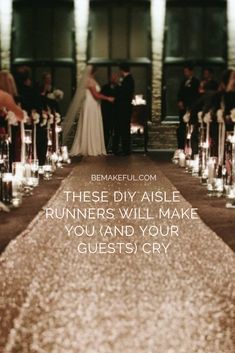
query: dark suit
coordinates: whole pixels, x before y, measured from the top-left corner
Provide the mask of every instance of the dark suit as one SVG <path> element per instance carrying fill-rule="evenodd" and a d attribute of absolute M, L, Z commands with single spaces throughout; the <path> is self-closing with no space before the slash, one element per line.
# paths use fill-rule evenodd
<path fill-rule="evenodd" d="M 114 117 L 115 111 L 115 105 L 105 100 L 102 100 L 101 103 L 102 116 L 103 120 L 104 135 L 106 151 L 108 152 L 109 143 L 111 138 L 112 138 L 114 126 L 114 121 L 115 115 Z M 116 93 L 117 89 L 115 85 L 114 87 L 110 82 L 102 87 L 101 93 L 107 96 L 116 97 Z"/>
<path fill-rule="evenodd" d="M 191 110 L 196 101 L 198 100 L 199 96 L 199 84 L 200 84 L 199 80 L 195 77 L 192 77 L 188 79 L 184 79 L 181 84 L 180 87 L 178 94 L 178 102 L 183 102 L 184 108 L 185 109 L 180 110 L 179 113 L 179 126 L 177 130 L 177 134 L 178 148 L 180 149 L 184 149 L 185 145 L 186 125 L 183 120 L 183 117 L 187 110 Z"/>
<path fill-rule="evenodd" d="M 131 74 L 128 74 L 123 80 L 121 85 L 117 89 L 117 93 L 115 103 L 116 114 L 115 118 L 114 129 L 113 152 L 118 153 L 120 139 L 121 139 L 122 149 L 123 154 L 130 154 L 130 128 L 132 109 L 132 101 L 134 93 L 134 80 Z"/>

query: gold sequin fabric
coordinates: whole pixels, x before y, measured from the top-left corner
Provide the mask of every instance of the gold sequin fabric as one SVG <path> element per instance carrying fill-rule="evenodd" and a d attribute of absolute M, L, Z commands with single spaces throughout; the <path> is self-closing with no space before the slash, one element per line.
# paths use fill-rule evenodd
<path fill-rule="evenodd" d="M 0 352 L 7 353 L 218 353 L 235 353 L 235 293 L 234 288 L 235 256 L 231 249 L 199 219 L 122 219 L 117 215 L 112 219 L 45 219 L 45 208 L 43 209 L 24 232 L 11 242 L 0 258 L 0 313 L 1 319 Z M 147 209 L 153 214 L 158 214 L 160 207 L 166 207 L 165 203 L 142 201 L 138 198 L 118 204 L 111 200 L 107 203 L 89 201 L 81 204 L 78 200 L 72 203 L 66 202 L 64 191 L 108 191 L 111 195 L 114 191 L 125 192 L 152 192 L 157 190 L 171 195 L 176 189 L 163 174 L 157 164 L 146 157 L 138 155 L 127 157 L 115 157 L 109 156 L 97 158 L 86 157 L 74 169 L 70 176 L 64 180 L 61 187 L 45 207 L 55 209 L 68 208 L 114 208 L 123 207 Z M 78 246 L 82 241 L 84 248 L 89 245 L 94 248 L 102 241 L 104 249 L 109 243 L 135 243 L 140 250 L 146 242 L 151 250 L 153 243 L 166 244 L 170 243 L 167 253 L 163 251 L 148 254 L 138 250 L 136 254 L 123 252 L 79 253 Z M 108 175 L 131 175 L 150 174 L 158 177 L 153 181 L 105 181 L 95 182 L 91 180 L 91 174 Z M 165 227 L 173 225 L 179 227 L 179 235 L 165 236 L 159 235 L 142 237 L 138 229 L 145 226 Z M 101 226 L 111 228 L 125 226 L 133 227 L 136 231 L 132 237 L 126 237 L 121 235 L 102 237 L 98 232 Z M 65 224 L 72 226 L 94 227 L 96 234 L 91 237 L 65 233 Z M 193 207 L 180 195 L 180 203 L 169 202 L 167 206 L 171 209 L 184 210 Z"/>

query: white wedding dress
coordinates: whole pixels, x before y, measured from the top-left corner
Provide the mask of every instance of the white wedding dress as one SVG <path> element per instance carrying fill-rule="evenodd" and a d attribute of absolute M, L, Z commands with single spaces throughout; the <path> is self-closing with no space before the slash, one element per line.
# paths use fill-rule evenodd
<path fill-rule="evenodd" d="M 89 88 L 87 87 L 94 87 L 98 91 L 100 91 L 100 88 L 97 82 L 93 79 L 89 79 L 87 85 L 85 94 L 85 98 L 81 112 L 79 118 L 76 132 L 72 147 L 70 153 L 71 156 L 83 155 L 84 156 L 91 156 L 106 155 L 106 152 L 104 139 L 103 124 L 101 110 L 100 106 L 100 102 L 94 98 Z"/>

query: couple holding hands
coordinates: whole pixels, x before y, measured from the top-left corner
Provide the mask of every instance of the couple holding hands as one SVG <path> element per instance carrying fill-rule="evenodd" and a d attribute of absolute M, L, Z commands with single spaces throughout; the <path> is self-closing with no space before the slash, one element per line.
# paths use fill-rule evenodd
<path fill-rule="evenodd" d="M 114 120 L 114 131 L 112 151 L 115 155 L 126 155 L 130 154 L 130 127 L 132 108 L 132 101 L 134 93 L 134 80 L 130 72 L 129 64 L 121 64 L 119 67 L 122 79 L 120 84 L 115 87 L 115 97 L 102 94 L 101 89 L 95 78 L 96 69 L 91 66 L 87 67 L 78 87 L 66 117 L 64 133 L 64 138 L 68 134 L 77 115 L 78 120 L 76 132 L 70 154 L 72 156 L 80 155 L 87 156 L 91 156 L 106 155 L 103 121 L 101 110 L 100 101 L 105 101 L 113 104 Z M 122 150 L 119 152 L 119 147 L 120 139 Z"/>

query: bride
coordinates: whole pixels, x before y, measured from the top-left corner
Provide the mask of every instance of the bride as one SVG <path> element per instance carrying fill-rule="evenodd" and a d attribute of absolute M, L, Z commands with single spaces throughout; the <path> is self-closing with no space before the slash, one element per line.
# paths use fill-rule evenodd
<path fill-rule="evenodd" d="M 88 66 L 80 82 L 68 112 L 64 128 L 64 141 L 68 136 L 70 131 L 77 116 L 79 115 L 76 132 L 72 147 L 70 151 L 71 156 L 83 155 L 84 156 L 92 156 L 105 155 L 106 153 L 104 139 L 103 124 L 100 105 L 100 100 L 106 100 L 110 102 L 114 102 L 114 98 L 106 96 L 100 93 L 100 88 L 94 77 L 96 71 L 94 67 Z"/>

